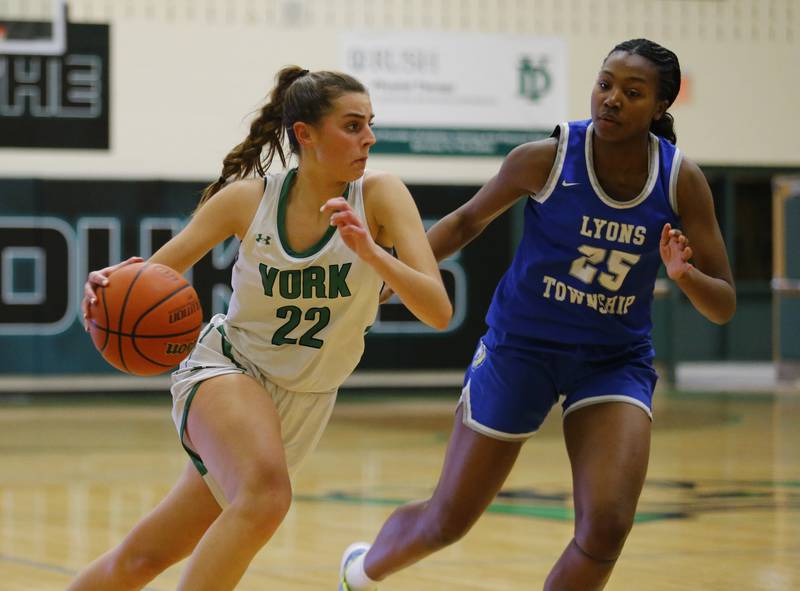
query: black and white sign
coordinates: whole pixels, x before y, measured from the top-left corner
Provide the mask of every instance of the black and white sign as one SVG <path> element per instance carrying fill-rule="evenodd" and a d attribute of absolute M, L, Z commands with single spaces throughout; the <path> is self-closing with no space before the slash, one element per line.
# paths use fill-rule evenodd
<path fill-rule="evenodd" d="M 65 53 L 58 55 L 36 54 L 32 55 L 0 54 L 0 147 L 102 149 L 109 149 L 109 26 L 101 24 L 68 24 L 67 29 L 67 45 Z"/>

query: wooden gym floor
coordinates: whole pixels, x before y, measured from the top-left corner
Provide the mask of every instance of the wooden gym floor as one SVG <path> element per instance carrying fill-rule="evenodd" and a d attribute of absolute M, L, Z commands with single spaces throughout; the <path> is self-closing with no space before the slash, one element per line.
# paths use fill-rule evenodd
<path fill-rule="evenodd" d="M 800 393 L 752 395 L 658 393 L 657 397 L 651 464 L 635 527 L 607 589 L 660 591 L 685 590 L 800 590 Z M 168 394 L 108 398 L 65 396 L 58 398 L 0 396 L 0 587 L 3 591 L 62 590 L 77 570 L 122 538 L 129 528 L 166 493 L 186 461 L 169 417 Z M 243 591 L 278 589 L 289 591 L 336 590 L 339 554 L 350 541 L 373 538 L 383 520 L 399 502 L 426 497 L 435 485 L 451 423 L 457 391 L 370 396 L 350 391 L 342 394 L 332 421 L 318 449 L 296 481 L 294 505 L 281 529 L 255 560 L 239 587 Z M 571 536 L 570 475 L 561 436 L 560 413 L 555 408 L 542 429 L 526 446 L 503 491 L 490 510 L 460 543 L 395 576 L 381 586 L 381 591 L 511 591 L 540 588 L 548 570 Z M 173 590 L 179 578 L 180 564 L 156 579 L 147 589 L 153 591 Z"/>

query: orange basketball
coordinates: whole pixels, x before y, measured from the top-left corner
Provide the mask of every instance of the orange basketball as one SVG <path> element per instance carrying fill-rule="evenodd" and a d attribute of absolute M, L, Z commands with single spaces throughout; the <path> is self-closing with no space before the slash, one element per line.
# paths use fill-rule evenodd
<path fill-rule="evenodd" d="M 89 328 L 94 345 L 108 363 L 122 371 L 139 376 L 156 375 L 174 367 L 188 356 L 194 345 L 202 325 L 202 312 L 198 297 L 193 287 L 175 270 L 157 263 L 133 263 L 120 268 L 110 275 L 108 285 L 96 290 L 97 302 L 89 308 Z"/>

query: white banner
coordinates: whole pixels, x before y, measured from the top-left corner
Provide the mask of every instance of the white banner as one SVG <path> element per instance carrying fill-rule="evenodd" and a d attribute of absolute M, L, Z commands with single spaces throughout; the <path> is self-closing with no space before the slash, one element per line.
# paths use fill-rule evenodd
<path fill-rule="evenodd" d="M 459 131 L 500 132 L 550 132 L 556 124 L 566 118 L 567 102 L 566 44 L 563 39 L 465 33 L 419 32 L 348 32 L 340 36 L 340 62 L 345 71 L 355 76 L 369 88 L 376 117 L 376 129 L 393 128 L 396 140 L 399 132 L 437 131 L 444 134 Z M 456 152 L 473 153 L 474 133 L 465 148 Z M 432 153 L 443 153 L 435 148 Z"/>

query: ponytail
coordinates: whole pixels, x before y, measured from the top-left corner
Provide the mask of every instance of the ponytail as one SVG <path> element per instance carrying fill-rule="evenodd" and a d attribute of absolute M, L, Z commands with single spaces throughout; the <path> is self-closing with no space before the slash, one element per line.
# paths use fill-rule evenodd
<path fill-rule="evenodd" d="M 668 141 L 674 145 L 678 142 L 674 128 L 674 119 L 670 113 L 665 112 L 660 119 L 654 120 L 651 123 L 650 130 L 654 135 L 665 138 Z"/>

